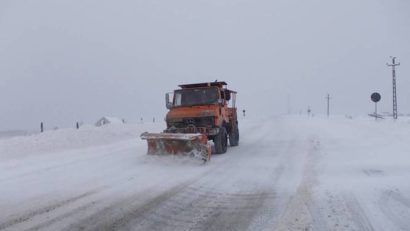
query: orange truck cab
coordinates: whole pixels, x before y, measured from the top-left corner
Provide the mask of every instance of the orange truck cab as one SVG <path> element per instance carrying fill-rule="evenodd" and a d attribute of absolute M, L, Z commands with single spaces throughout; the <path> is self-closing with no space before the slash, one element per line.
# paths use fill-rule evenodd
<path fill-rule="evenodd" d="M 166 116 L 167 127 L 163 133 L 200 133 L 206 135 L 209 140 L 214 140 L 214 153 L 225 153 L 229 142 L 230 146 L 237 146 L 239 143 L 239 132 L 237 116 L 236 99 L 236 92 L 228 89 L 226 82 L 210 82 L 208 83 L 200 83 L 179 85 L 180 88 L 171 93 L 166 94 L 166 106 L 169 110 Z"/>

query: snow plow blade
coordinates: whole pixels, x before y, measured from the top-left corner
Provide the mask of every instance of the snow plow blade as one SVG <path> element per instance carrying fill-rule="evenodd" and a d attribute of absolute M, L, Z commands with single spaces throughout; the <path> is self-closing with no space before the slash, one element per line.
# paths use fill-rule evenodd
<path fill-rule="evenodd" d="M 208 142 L 207 136 L 202 134 L 196 134 L 174 133 L 150 133 L 146 132 L 141 134 L 140 139 L 147 140 L 148 144 L 148 154 L 153 155 L 179 155 L 190 156 L 202 159 L 204 161 L 209 161 L 211 156 L 211 148 Z"/>

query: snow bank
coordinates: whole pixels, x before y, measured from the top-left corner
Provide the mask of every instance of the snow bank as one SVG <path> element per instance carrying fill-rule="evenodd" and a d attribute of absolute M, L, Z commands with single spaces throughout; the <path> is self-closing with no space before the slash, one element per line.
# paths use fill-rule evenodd
<path fill-rule="evenodd" d="M 74 149 L 79 149 L 94 146 L 106 145 L 129 139 L 139 139 L 140 134 L 145 131 L 161 131 L 164 126 L 162 123 L 153 123 L 151 124 L 140 124 L 136 125 L 122 124 L 110 124 L 102 127 L 86 126 L 81 127 L 79 130 L 73 129 L 63 129 L 47 131 L 43 133 L 26 136 L 9 138 L 9 139 L 0 140 L 0 160 L 5 160 L 18 158 L 22 158 L 26 156 L 36 155 L 40 155 L 45 153 L 56 152 Z"/>

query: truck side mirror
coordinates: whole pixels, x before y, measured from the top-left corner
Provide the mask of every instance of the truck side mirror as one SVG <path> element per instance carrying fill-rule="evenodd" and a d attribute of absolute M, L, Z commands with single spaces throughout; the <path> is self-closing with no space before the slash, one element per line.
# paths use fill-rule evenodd
<path fill-rule="evenodd" d="M 168 93 L 167 92 L 165 97 L 166 103 L 166 107 L 167 109 L 171 109 L 172 107 L 172 102 L 170 100 L 170 94 Z"/>

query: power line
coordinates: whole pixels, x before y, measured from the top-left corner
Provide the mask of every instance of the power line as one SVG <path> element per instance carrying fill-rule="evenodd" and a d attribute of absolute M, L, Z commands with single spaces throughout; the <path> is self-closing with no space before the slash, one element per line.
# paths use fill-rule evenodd
<path fill-rule="evenodd" d="M 326 96 L 327 102 L 327 117 L 331 116 L 330 115 L 330 98 L 331 100 L 330 94 L 327 94 L 327 98 Z"/>
<path fill-rule="evenodd" d="M 387 62 L 387 66 L 392 67 L 392 71 L 393 85 L 393 118 L 396 119 L 398 118 L 397 98 L 396 83 L 396 72 L 395 67 L 400 65 L 400 63 L 397 63 L 396 65 L 395 59 L 396 61 L 396 57 L 391 57 L 392 59 L 392 64 L 388 64 Z"/>

